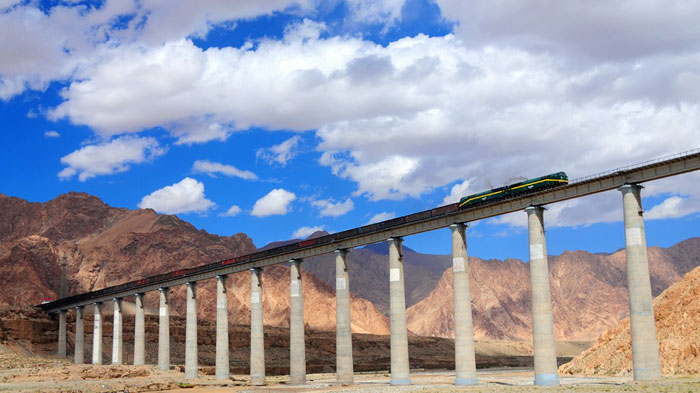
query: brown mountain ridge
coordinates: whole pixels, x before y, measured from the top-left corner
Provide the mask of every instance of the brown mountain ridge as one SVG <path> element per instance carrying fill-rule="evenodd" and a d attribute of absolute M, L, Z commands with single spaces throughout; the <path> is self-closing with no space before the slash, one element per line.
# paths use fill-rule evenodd
<path fill-rule="evenodd" d="M 68 193 L 46 203 L 33 203 L 0 194 L 0 283 L 5 289 L 0 295 L 0 304 L 35 304 L 45 297 L 57 297 L 60 273 L 60 255 L 66 253 L 68 261 L 69 294 L 84 292 L 160 273 L 224 259 L 255 251 L 252 239 L 242 233 L 226 237 L 209 234 L 174 216 L 157 214 L 151 210 L 133 210 L 110 207 L 97 198 L 83 193 Z M 558 256 L 549 256 L 556 337 L 561 340 L 594 341 L 602 331 L 617 324 L 628 312 L 625 284 L 625 254 L 623 250 L 610 254 L 593 254 L 583 251 L 566 252 Z M 528 264 L 514 259 L 488 261 L 470 256 L 470 273 L 476 339 L 531 341 L 529 278 Z M 429 255 L 416 252 L 406 247 L 404 253 L 409 329 L 419 335 L 453 337 L 451 259 L 450 255 Z M 350 288 L 353 295 L 352 310 L 353 331 L 375 334 L 388 334 L 388 257 L 386 244 L 377 244 L 353 250 L 349 254 Z M 324 255 L 306 260 L 302 266 L 305 272 L 305 323 L 319 330 L 333 330 L 335 325 L 335 255 Z M 692 238 L 668 248 L 651 247 L 648 252 L 655 296 L 700 263 L 700 238 Z M 288 327 L 289 271 L 285 265 L 264 269 L 265 325 Z M 249 274 L 240 273 L 230 276 L 229 304 L 231 322 L 246 324 L 249 320 Z M 212 279 L 198 285 L 199 313 L 206 318 L 214 316 L 215 286 Z M 184 288 L 174 288 L 171 296 L 174 313 L 184 312 Z M 146 305 L 156 307 L 156 294 L 146 294 Z"/>
<path fill-rule="evenodd" d="M 593 341 L 605 330 L 615 325 L 628 315 L 628 297 L 626 287 L 626 255 L 624 249 L 610 254 L 593 254 L 583 251 L 566 252 L 558 256 L 549 256 L 551 293 L 552 299 L 555 335 L 558 340 Z M 531 340 L 530 293 L 529 265 L 519 260 L 484 260 L 471 256 L 469 260 L 471 292 L 475 334 L 476 339 L 492 338 L 508 340 Z M 407 312 L 408 328 L 417 334 L 444 337 L 454 337 L 452 271 L 448 268 L 433 291 L 423 300 L 409 308 Z M 648 252 L 653 294 L 657 295 L 694 267 L 700 265 L 700 238 L 694 237 L 668 248 L 650 247 Z"/>
<path fill-rule="evenodd" d="M 19 305 L 36 304 L 43 298 L 57 298 L 60 285 L 60 256 L 65 253 L 67 257 L 68 294 L 77 294 L 165 272 L 198 265 L 252 252 L 256 249 L 250 238 L 242 233 L 226 237 L 209 234 L 172 215 L 160 215 L 149 209 L 133 210 L 110 207 L 97 198 L 83 193 L 68 193 L 46 203 L 31 203 L 21 199 L 0 195 L 0 284 L 4 289 L 0 294 L 0 303 Z M 263 276 L 265 309 L 264 322 L 272 326 L 288 326 L 289 292 L 289 269 L 285 265 L 265 269 Z M 335 326 L 335 301 L 331 288 L 310 274 L 306 274 L 304 287 L 306 324 L 315 329 L 330 330 Z M 368 300 L 352 297 L 351 306 L 353 317 L 353 329 L 357 332 L 381 334 L 388 333 L 388 320 Z M 250 316 L 249 306 L 250 288 L 249 273 L 231 274 L 228 295 L 231 323 L 248 323 Z M 215 280 L 207 280 L 198 285 L 198 312 L 204 319 L 215 316 Z M 171 292 L 171 306 L 175 314 L 185 312 L 184 287 L 175 287 Z M 156 307 L 157 295 L 150 293 L 146 295 L 146 305 Z"/>

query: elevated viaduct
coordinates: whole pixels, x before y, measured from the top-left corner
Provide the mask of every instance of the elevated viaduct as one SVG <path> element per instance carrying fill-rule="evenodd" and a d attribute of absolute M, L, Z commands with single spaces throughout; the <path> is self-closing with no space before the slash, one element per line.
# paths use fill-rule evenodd
<path fill-rule="evenodd" d="M 134 295 L 136 305 L 134 355 L 134 364 L 145 364 L 145 334 L 143 297 L 146 292 L 158 291 L 160 299 L 158 367 L 166 371 L 170 367 L 169 326 L 169 289 L 180 284 L 187 287 L 185 362 L 185 378 L 197 377 L 197 339 L 196 282 L 209 279 L 217 279 L 217 311 L 216 378 L 229 379 L 228 316 L 226 285 L 228 275 L 249 270 L 251 276 L 251 305 L 250 382 L 254 385 L 265 384 L 265 372 L 261 268 L 282 263 L 291 263 L 290 305 L 290 375 L 292 384 L 303 384 L 306 380 L 304 336 L 302 276 L 300 267 L 304 258 L 330 253 L 336 254 L 336 371 L 338 384 L 353 384 L 353 372 L 350 302 L 347 249 L 384 241 L 389 242 L 391 361 L 391 385 L 410 384 L 402 248 L 402 240 L 405 236 L 450 227 L 453 254 L 455 342 L 455 385 L 477 384 L 469 284 L 466 232 L 467 223 L 516 211 L 524 211 L 528 216 L 535 378 L 535 385 L 558 385 L 546 243 L 543 218 L 545 205 L 612 190 L 621 190 L 624 219 L 634 372 L 636 381 L 661 378 L 658 346 L 654 321 L 641 196 L 642 183 L 700 170 L 700 149 L 689 151 L 575 180 L 564 186 L 486 203 L 463 209 L 453 204 L 313 239 L 208 264 L 158 275 L 91 292 L 63 298 L 41 306 L 47 311 L 59 313 L 58 354 L 66 357 L 66 312 L 76 310 L 74 363 L 83 363 L 85 305 L 94 307 L 94 319 L 92 364 L 102 362 L 102 304 L 110 300 L 114 305 L 114 317 L 112 364 L 123 363 L 122 314 L 121 299 Z"/>

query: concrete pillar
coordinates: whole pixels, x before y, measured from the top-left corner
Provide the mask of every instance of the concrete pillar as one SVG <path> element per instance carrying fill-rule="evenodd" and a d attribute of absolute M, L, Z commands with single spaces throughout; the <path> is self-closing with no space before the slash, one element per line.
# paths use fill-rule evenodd
<path fill-rule="evenodd" d="M 113 325 L 113 337 L 112 360 L 112 365 L 121 365 L 123 362 L 123 352 L 122 315 L 122 298 L 116 298 L 112 300 L 114 304 Z"/>
<path fill-rule="evenodd" d="M 290 288 L 290 374 L 291 384 L 296 385 L 301 385 L 306 383 L 306 371 L 305 348 L 303 302 L 303 285 L 301 271 L 301 266 L 302 260 L 290 260 L 290 273 L 291 277 Z"/>
<path fill-rule="evenodd" d="M 662 378 L 661 371 L 657 338 L 654 318 L 653 303 L 650 280 L 643 214 L 640 192 L 642 187 L 638 185 L 625 185 L 620 188 L 623 198 L 623 205 L 626 248 L 627 276 L 630 306 L 631 332 L 633 359 L 633 372 L 635 380 L 649 380 Z"/>
<path fill-rule="evenodd" d="M 145 365 L 145 315 L 143 303 L 143 293 L 137 293 L 135 296 L 135 317 L 134 340 L 134 365 Z"/>
<path fill-rule="evenodd" d="M 159 289 L 159 329 L 158 352 L 158 369 L 165 371 L 170 370 L 170 345 L 169 312 L 169 302 L 168 300 L 169 288 L 164 287 Z"/>
<path fill-rule="evenodd" d="M 102 303 L 97 301 L 94 305 L 94 319 L 93 340 L 92 364 L 97 365 L 102 364 Z"/>
<path fill-rule="evenodd" d="M 389 247 L 389 266 L 390 288 L 390 326 L 391 366 L 391 385 L 405 385 L 410 384 L 409 365 L 408 347 L 406 319 L 405 295 L 402 250 L 402 239 L 398 237 L 388 239 Z"/>
<path fill-rule="evenodd" d="M 57 352 L 58 356 L 62 357 L 66 357 L 66 339 L 67 335 L 66 328 L 66 318 L 67 310 L 60 310 L 59 315 L 58 343 Z"/>
<path fill-rule="evenodd" d="M 349 278 L 347 260 L 347 250 L 336 250 L 336 376 L 338 385 L 350 385 L 354 383 L 351 325 L 350 301 Z"/>
<path fill-rule="evenodd" d="M 530 268 L 532 305 L 534 366 L 535 374 L 534 385 L 550 386 L 559 385 L 554 335 L 547 253 L 543 219 L 544 208 L 537 206 L 532 206 L 525 209 L 528 215 Z"/>
<path fill-rule="evenodd" d="M 75 331 L 74 358 L 74 364 L 84 364 L 84 306 L 76 306 Z"/>
<path fill-rule="evenodd" d="M 251 342 L 250 346 L 251 350 L 250 361 L 250 381 L 251 385 L 264 385 L 265 381 L 265 365 L 264 342 L 262 298 L 262 291 L 261 268 L 251 268 Z"/>
<path fill-rule="evenodd" d="M 217 380 L 226 380 L 230 379 L 229 344 L 229 327 L 228 320 L 227 291 L 226 287 L 227 275 L 217 275 L 217 303 L 216 336 L 216 364 L 215 371 Z"/>
<path fill-rule="evenodd" d="M 454 312 L 455 347 L 455 385 L 472 385 L 478 383 L 476 372 L 475 354 L 473 332 L 469 272 L 466 237 L 465 231 L 466 225 L 461 223 L 450 225 L 452 236 L 453 270 Z"/>
<path fill-rule="evenodd" d="M 185 349 L 185 378 L 191 379 L 197 377 L 198 362 L 197 341 L 197 320 L 196 297 L 196 282 L 187 282 L 186 285 L 187 290 L 186 309 L 186 326 Z"/>

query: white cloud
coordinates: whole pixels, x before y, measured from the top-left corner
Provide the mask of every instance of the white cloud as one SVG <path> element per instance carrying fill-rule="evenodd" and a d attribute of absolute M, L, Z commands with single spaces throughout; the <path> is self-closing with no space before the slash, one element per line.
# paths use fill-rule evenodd
<path fill-rule="evenodd" d="M 319 200 L 311 202 L 312 206 L 319 208 L 321 217 L 337 217 L 346 214 L 354 209 L 354 203 L 349 197 L 346 201 L 342 202 L 336 202 L 330 199 L 328 200 Z"/>
<path fill-rule="evenodd" d="M 288 211 L 290 203 L 296 199 L 296 195 L 294 193 L 281 189 L 275 189 L 255 202 L 251 215 L 258 217 L 264 217 L 272 215 L 285 215 Z"/>
<path fill-rule="evenodd" d="M 352 19 L 366 23 L 381 23 L 390 25 L 401 19 L 401 12 L 404 4 L 404 0 L 346 0 L 346 4 L 350 12 Z"/>
<path fill-rule="evenodd" d="M 644 216 L 647 219 L 655 219 L 678 218 L 700 211 L 700 207 L 697 200 L 694 200 L 690 198 L 678 196 L 670 196 L 659 204 L 652 207 Z"/>
<path fill-rule="evenodd" d="M 456 184 L 452 187 L 450 192 L 443 200 L 443 205 L 459 202 L 462 197 L 470 195 L 476 192 L 470 188 L 470 180 L 466 180 Z"/>
<path fill-rule="evenodd" d="M 237 177 L 248 180 L 254 180 L 258 179 L 257 175 L 250 171 L 237 169 L 233 166 L 205 160 L 198 160 L 194 162 L 192 170 L 196 173 L 205 173 L 210 176 L 215 177 L 218 172 L 226 176 L 233 177 Z"/>
<path fill-rule="evenodd" d="M 192 178 L 187 177 L 179 182 L 169 186 L 166 186 L 143 197 L 138 206 L 140 209 L 151 208 L 160 213 L 173 214 L 195 212 L 202 213 L 217 206 L 215 203 L 205 197 L 204 192 L 204 184 Z"/>
<path fill-rule="evenodd" d="M 311 12 L 311 2 L 304 0 L 240 0 L 233 2 L 226 0 L 211 0 L 204 2 L 153 0 L 147 2 L 118 0 L 109 0 L 96 7 L 62 2 L 43 11 L 33 2 L 18 4 L 4 0 L 0 5 L 0 45 L 3 49 L 3 54 L 0 58 L 0 99 L 6 100 L 26 89 L 44 89 L 53 80 L 71 78 L 76 71 L 89 68 L 100 60 L 101 50 L 114 49 L 126 44 L 155 45 L 189 36 L 203 37 L 215 26 L 220 26 L 232 21 L 264 15 L 291 8 L 295 8 L 304 12 Z M 121 18 L 125 23 L 114 23 Z"/>
<path fill-rule="evenodd" d="M 44 132 L 44 136 L 47 138 L 56 138 L 60 137 L 60 135 L 57 131 L 49 130 L 51 131 L 46 131 Z"/>
<path fill-rule="evenodd" d="M 377 214 L 370 218 L 370 220 L 364 225 L 367 225 L 384 221 L 392 219 L 396 217 L 396 214 L 393 212 L 382 212 Z"/>
<path fill-rule="evenodd" d="M 310 227 L 304 226 L 298 229 L 292 234 L 292 238 L 295 239 L 304 239 L 316 232 L 324 230 L 324 225 L 319 225 L 321 226 L 316 226 Z"/>
<path fill-rule="evenodd" d="M 460 23 L 457 32 L 469 45 L 486 46 L 508 46 L 525 48 L 531 51 L 546 51 L 557 52 L 576 58 L 583 57 L 589 60 L 606 61 L 622 61 L 639 57 L 699 50 L 700 44 L 697 38 L 700 33 L 697 21 L 700 16 L 700 2 L 676 0 L 640 0 L 632 2 L 599 3 L 582 0 L 555 2 L 544 0 L 508 0 L 496 2 L 479 1 L 465 2 L 461 0 L 436 0 L 444 17 Z"/>
<path fill-rule="evenodd" d="M 124 136 L 102 144 L 86 146 L 61 158 L 61 163 L 68 166 L 57 174 L 63 180 L 72 178 L 77 173 L 79 181 L 84 181 L 92 177 L 117 173 L 126 171 L 130 168 L 130 164 L 140 164 L 151 160 L 165 153 L 167 149 L 160 146 L 154 138 L 146 137 Z"/>
<path fill-rule="evenodd" d="M 700 119 L 700 86 L 698 26 L 699 3 L 646 0 L 602 6 L 583 1 L 562 2 L 510 0 L 503 4 L 438 0 L 444 17 L 460 23 L 454 35 L 440 37 L 415 36 L 380 45 L 350 35 L 322 38 L 323 24 L 307 21 L 288 28 L 282 40 L 264 40 L 237 48 L 199 48 L 184 36 L 200 37 L 221 21 L 284 9 L 294 3 L 241 1 L 232 12 L 218 1 L 191 5 L 154 2 L 139 9 L 137 16 L 147 15 L 147 25 L 138 29 L 135 22 L 105 43 L 108 18 L 125 12 L 117 8 L 92 15 L 87 25 L 76 24 L 64 43 L 60 26 L 71 25 L 76 10 L 33 15 L 29 6 L 11 12 L 14 21 L 0 20 L 0 37 L 20 37 L 14 42 L 0 44 L 18 56 L 0 58 L 0 98 L 31 85 L 41 89 L 49 79 L 75 77 L 63 93 L 64 101 L 51 111 L 51 119 L 67 118 L 74 123 L 89 126 L 104 138 L 161 126 L 183 144 L 227 139 L 232 133 L 255 126 L 271 130 L 304 131 L 315 130 L 323 163 L 336 175 L 357 183 L 356 193 L 373 200 L 415 197 L 456 182 L 467 182 L 476 191 L 508 183 L 512 177 L 532 177 L 562 169 L 576 177 L 695 147 Z M 620 216 L 618 202 L 591 211 L 586 201 L 561 209 L 561 221 L 576 226 Z M 348 6 L 359 20 L 373 12 L 385 20 L 400 17 L 401 1 L 356 0 Z M 698 206 L 700 190 L 693 189 L 681 205 Z M 83 38 L 97 25 L 97 43 Z M 67 58 L 63 47 L 75 48 Z M 650 185 L 648 195 L 660 194 Z"/>
<path fill-rule="evenodd" d="M 276 162 L 284 166 L 286 165 L 289 160 L 296 156 L 297 152 L 296 150 L 302 137 L 296 135 L 289 139 L 288 139 L 281 143 L 265 149 L 259 149 L 256 153 L 256 157 L 261 158 L 271 163 Z"/>
<path fill-rule="evenodd" d="M 226 213 L 219 214 L 222 216 L 231 217 L 236 216 L 241 213 L 242 209 L 238 206 L 236 205 L 232 205 L 227 211 Z"/>

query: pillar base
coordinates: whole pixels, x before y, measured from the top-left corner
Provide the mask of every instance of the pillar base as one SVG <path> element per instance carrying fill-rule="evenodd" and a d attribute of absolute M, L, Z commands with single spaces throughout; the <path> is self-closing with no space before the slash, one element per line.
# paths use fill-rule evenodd
<path fill-rule="evenodd" d="M 250 385 L 255 386 L 263 386 L 265 385 L 265 381 L 264 378 L 251 378 L 250 383 Z"/>
<path fill-rule="evenodd" d="M 657 380 L 662 378 L 661 372 L 659 368 L 633 368 L 634 380 L 638 381 L 642 381 Z"/>
<path fill-rule="evenodd" d="M 390 384 L 391 385 L 411 385 L 410 378 L 405 378 L 403 379 L 391 379 Z"/>
<path fill-rule="evenodd" d="M 340 379 L 342 378 L 337 378 L 336 385 L 337 386 L 347 386 L 354 385 L 354 379 L 352 378 Z"/>
<path fill-rule="evenodd" d="M 290 385 L 297 386 L 306 384 L 306 378 L 304 377 L 292 377 L 290 381 Z"/>
<path fill-rule="evenodd" d="M 476 378 L 462 379 L 464 378 L 457 378 L 455 381 L 455 385 L 459 386 L 476 385 L 478 384 L 478 379 Z"/>
<path fill-rule="evenodd" d="M 557 374 L 536 374 L 535 376 L 534 385 L 539 386 L 557 386 L 560 384 L 559 379 Z"/>

